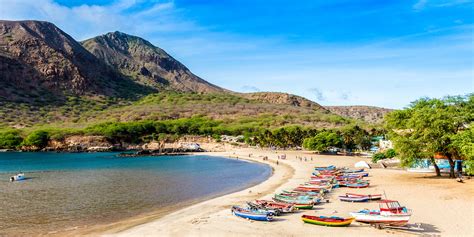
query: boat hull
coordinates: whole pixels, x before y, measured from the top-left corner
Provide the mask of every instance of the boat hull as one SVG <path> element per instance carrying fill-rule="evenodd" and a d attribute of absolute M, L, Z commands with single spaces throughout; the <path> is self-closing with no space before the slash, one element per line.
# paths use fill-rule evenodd
<path fill-rule="evenodd" d="M 357 222 L 360 222 L 370 224 L 382 224 L 396 226 L 405 226 L 408 222 L 410 218 L 410 215 L 386 215 L 388 216 L 382 215 L 370 214 L 357 212 L 350 213 L 350 215 L 354 217 Z"/>
<path fill-rule="evenodd" d="M 305 215 L 303 215 L 302 218 L 303 222 L 311 224 L 325 226 L 338 227 L 342 227 L 349 226 L 352 222 L 354 219 L 355 218 L 350 218 L 338 220 L 331 220 L 331 218 L 316 218 L 316 219 L 313 217 Z"/>
<path fill-rule="evenodd" d="M 340 201 L 347 202 L 367 202 L 369 201 L 369 197 L 359 197 L 343 196 L 339 196 Z"/>

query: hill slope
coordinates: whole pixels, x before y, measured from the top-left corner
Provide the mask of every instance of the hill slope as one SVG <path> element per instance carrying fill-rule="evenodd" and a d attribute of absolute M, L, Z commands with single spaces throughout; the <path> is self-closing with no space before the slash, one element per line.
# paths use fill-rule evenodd
<path fill-rule="evenodd" d="M 0 97 L 8 101 L 39 102 L 60 100 L 69 95 L 80 96 L 84 95 L 93 96 L 99 95 L 115 97 L 132 97 L 138 94 L 150 93 L 153 89 L 144 87 L 117 73 L 85 49 L 71 37 L 51 23 L 38 21 L 0 21 L 0 84 L 1 88 Z"/>
<path fill-rule="evenodd" d="M 332 113 L 345 117 L 364 121 L 370 123 L 380 123 L 383 121 L 384 115 L 393 110 L 392 109 L 370 106 L 326 106 L 325 108 L 329 110 Z"/>
<path fill-rule="evenodd" d="M 202 79 L 195 75 L 187 68 L 164 51 L 164 50 L 153 45 L 149 42 L 141 38 L 116 31 L 116 32 L 109 33 L 86 40 L 81 43 L 84 47 L 98 58 L 127 76 L 129 76 L 141 84 L 157 88 L 162 88 L 184 92 L 224 92 L 224 90 Z"/>

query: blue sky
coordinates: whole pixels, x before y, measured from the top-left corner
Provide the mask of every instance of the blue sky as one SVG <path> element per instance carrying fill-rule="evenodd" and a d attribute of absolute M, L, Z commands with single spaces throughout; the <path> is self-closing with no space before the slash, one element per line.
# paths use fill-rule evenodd
<path fill-rule="evenodd" d="M 325 105 L 372 105 L 393 108 L 401 108 L 421 96 L 440 97 L 474 92 L 474 13 L 474 2 L 466 0 L 445 1 L 441 0 L 384 1 L 380 0 L 283 1 L 239 0 L 177 0 L 173 1 L 109 0 L 90 1 L 68 0 L 0 0 L 0 19 L 30 19 L 51 21 L 78 40 L 117 30 L 142 37 L 165 50 L 189 67 L 194 73 L 207 80 L 222 87 L 241 92 L 266 91 L 278 91 L 298 94 Z"/>

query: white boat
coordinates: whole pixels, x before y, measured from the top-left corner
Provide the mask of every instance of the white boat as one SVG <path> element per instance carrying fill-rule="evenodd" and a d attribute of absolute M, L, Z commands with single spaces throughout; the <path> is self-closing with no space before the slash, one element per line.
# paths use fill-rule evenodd
<path fill-rule="evenodd" d="M 11 182 L 24 180 L 25 178 L 24 173 L 17 173 L 19 174 L 10 177 L 10 180 Z"/>
<path fill-rule="evenodd" d="M 381 224 L 395 226 L 405 226 L 408 222 L 411 216 L 411 211 L 402 206 L 396 201 L 386 200 L 380 201 L 380 210 L 373 211 L 367 210 L 362 210 L 358 212 L 351 212 L 350 215 L 354 217 L 356 221 L 364 223 L 373 224 Z"/>

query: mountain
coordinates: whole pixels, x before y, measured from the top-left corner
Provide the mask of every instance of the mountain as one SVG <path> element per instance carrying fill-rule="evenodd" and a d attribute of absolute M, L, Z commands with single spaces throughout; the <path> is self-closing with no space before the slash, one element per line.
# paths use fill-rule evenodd
<path fill-rule="evenodd" d="M 325 108 L 329 110 L 332 113 L 345 117 L 365 121 L 369 123 L 381 123 L 383 120 L 385 114 L 392 111 L 392 109 L 370 106 L 326 106 Z"/>
<path fill-rule="evenodd" d="M 157 88 L 161 88 L 175 91 L 208 93 L 213 92 L 224 92 L 225 90 L 202 79 L 195 75 L 181 63 L 168 54 L 162 49 L 141 38 L 116 31 L 95 37 L 80 43 L 90 52 L 110 66 L 116 69 L 123 74 L 132 78 L 140 84 Z"/>
<path fill-rule="evenodd" d="M 9 101 L 34 102 L 54 101 L 61 100 L 68 96 L 84 96 L 132 97 L 142 94 L 150 93 L 154 89 L 145 87 L 118 73 L 112 68 L 108 66 L 85 49 L 70 36 L 51 23 L 40 21 L 0 21 L 0 85 L 2 89 L 0 93 L 0 98 Z"/>
<path fill-rule="evenodd" d="M 354 121 L 344 117 L 352 117 L 369 121 L 378 121 L 381 115 L 373 115 L 368 111 L 350 112 L 334 107 L 325 108 L 317 103 L 295 95 L 274 92 L 238 93 L 221 88 L 206 81 L 193 74 L 190 70 L 163 50 L 138 37 L 119 32 L 114 32 L 92 38 L 79 43 L 52 23 L 37 21 L 0 21 L 0 101 L 0 127 L 11 127 L 20 128 L 55 124 L 59 126 L 82 127 L 106 121 L 129 121 L 175 119 L 196 116 L 204 116 L 234 124 L 237 130 L 246 127 L 277 127 L 289 125 L 299 125 L 330 128 L 344 126 Z M 329 112 L 340 113 L 343 117 Z"/>
<path fill-rule="evenodd" d="M 286 93 L 272 92 L 256 92 L 254 93 L 249 93 L 239 94 L 243 97 L 248 99 L 271 104 L 288 105 L 296 107 L 310 108 L 316 110 L 327 111 L 325 108 L 317 103 L 300 96 L 290 94 Z"/>

